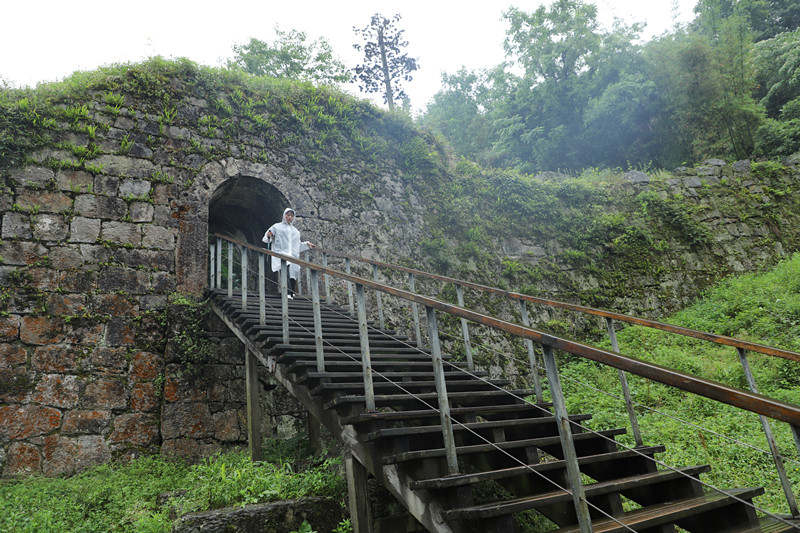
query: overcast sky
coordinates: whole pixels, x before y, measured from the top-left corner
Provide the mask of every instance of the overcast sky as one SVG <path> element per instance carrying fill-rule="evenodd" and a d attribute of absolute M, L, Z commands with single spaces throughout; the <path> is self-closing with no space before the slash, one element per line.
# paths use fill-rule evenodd
<path fill-rule="evenodd" d="M 137 61 L 150 56 L 185 57 L 206 65 L 221 65 L 230 54 L 234 44 L 247 42 L 251 37 L 269 41 L 274 35 L 273 26 L 304 31 L 312 38 L 324 36 L 348 66 L 357 64 L 359 57 L 352 47 L 354 40 L 353 25 L 365 26 L 374 12 L 402 15 L 401 27 L 405 29 L 411 55 L 418 58 L 420 69 L 406 88 L 415 109 L 423 108 L 440 86 L 441 71 L 453 72 L 463 65 L 471 69 L 496 65 L 503 60 L 502 44 L 505 28 L 501 14 L 511 5 L 530 12 L 550 0 L 520 0 L 516 1 L 470 0 L 374 0 L 370 1 L 228 0 L 213 2 L 177 0 L 138 0 L 129 2 L 101 0 L 3 0 L 0 28 L 0 77 L 15 86 L 34 85 L 41 81 L 59 80 L 77 70 L 87 70 L 111 63 Z M 681 24 L 690 21 L 696 0 L 596 0 L 601 24 L 609 28 L 615 16 L 626 21 L 647 23 L 645 38 L 662 33 L 672 27 L 676 17 Z"/>

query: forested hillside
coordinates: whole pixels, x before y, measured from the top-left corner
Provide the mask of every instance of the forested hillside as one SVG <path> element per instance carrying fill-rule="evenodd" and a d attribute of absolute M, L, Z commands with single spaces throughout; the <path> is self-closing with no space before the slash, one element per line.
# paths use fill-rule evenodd
<path fill-rule="evenodd" d="M 618 23 L 609 30 L 599 26 L 597 6 L 582 0 L 559 0 L 529 13 L 513 7 L 503 14 L 507 24 L 505 43 L 506 62 L 488 70 L 462 69 L 443 75 L 443 86 L 419 121 L 444 134 L 459 154 L 488 165 L 534 171 L 596 167 L 670 168 L 712 157 L 733 159 L 785 156 L 800 150 L 800 4 L 792 0 L 699 0 L 694 21 L 645 42 L 641 38 L 643 26 Z"/>

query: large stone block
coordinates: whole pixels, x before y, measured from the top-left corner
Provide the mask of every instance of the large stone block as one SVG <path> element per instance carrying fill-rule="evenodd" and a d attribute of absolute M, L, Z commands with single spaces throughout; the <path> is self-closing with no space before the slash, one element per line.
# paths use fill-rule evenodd
<path fill-rule="evenodd" d="M 118 416 L 113 420 L 114 428 L 112 434 L 108 437 L 110 442 L 116 444 L 125 444 L 138 447 L 154 445 L 158 443 L 159 434 L 158 429 L 158 423 L 153 415 L 141 413 L 131 413 Z"/>
<path fill-rule="evenodd" d="M 136 332 L 135 327 L 131 322 L 128 317 L 113 317 L 106 325 L 105 341 L 108 346 L 115 346 L 132 345 L 135 340 Z"/>
<path fill-rule="evenodd" d="M 111 412 L 106 410 L 73 410 L 65 413 L 61 431 L 62 435 L 95 434 L 100 434 L 105 431 L 109 425 L 111 418 Z"/>
<path fill-rule="evenodd" d="M 178 402 L 165 404 L 162 408 L 161 417 L 162 429 L 162 438 L 167 439 L 173 439 L 181 437 L 200 438 L 211 436 L 213 432 L 213 422 L 208 405 L 204 403 L 186 403 Z"/>
<path fill-rule="evenodd" d="M 15 440 L 24 439 L 48 433 L 58 428 L 61 424 L 62 414 L 60 410 L 50 407 L 34 405 L 5 405 L 0 407 L 0 440 Z"/>
<path fill-rule="evenodd" d="M 106 462 L 112 457 L 108 446 L 102 436 L 89 435 L 72 438 L 52 435 L 45 438 L 43 450 L 42 473 L 47 476 L 70 475 L 94 465 Z"/>
<path fill-rule="evenodd" d="M 131 390 L 131 409 L 134 411 L 138 411 L 145 412 L 152 411 L 159 407 L 159 393 L 154 384 L 150 382 L 146 383 L 138 383 L 133 386 Z"/>
<path fill-rule="evenodd" d="M 93 188 L 94 179 L 92 175 L 84 171 L 74 170 L 61 170 L 56 173 L 56 183 L 59 190 L 77 193 L 89 193 Z"/>
<path fill-rule="evenodd" d="M 83 353 L 79 348 L 69 345 L 48 345 L 36 347 L 33 351 L 31 359 L 31 368 L 37 372 L 54 373 L 76 372 L 80 369 L 78 363 L 83 358 Z"/>
<path fill-rule="evenodd" d="M 72 408 L 77 404 L 79 395 L 80 385 L 78 377 L 73 375 L 51 374 L 47 374 L 40 377 L 32 394 L 32 400 L 37 403 L 48 406 L 63 408 Z"/>
<path fill-rule="evenodd" d="M 17 340 L 20 334 L 20 317 L 16 315 L 10 315 L 6 316 L 0 316 L 0 341 L 7 342 Z"/>
<path fill-rule="evenodd" d="M 133 222 L 149 222 L 153 221 L 154 215 L 154 207 L 152 204 L 145 202 L 133 202 L 130 206 L 130 217 Z"/>
<path fill-rule="evenodd" d="M 156 378 L 159 374 L 163 365 L 163 361 L 162 357 L 156 354 L 142 351 L 134 354 L 131 361 L 130 370 L 130 374 L 131 380 L 135 382 L 146 381 L 150 381 Z"/>
<path fill-rule="evenodd" d="M 94 164 L 102 166 L 104 174 L 122 177 L 144 178 L 151 176 L 155 166 L 149 160 L 129 157 L 118 155 L 104 155 L 94 160 Z"/>
<path fill-rule="evenodd" d="M 0 346 L 0 368 L 9 368 L 16 365 L 20 365 L 26 363 L 27 359 L 27 352 L 22 346 L 8 343 L 2 343 Z"/>
<path fill-rule="evenodd" d="M 119 184 L 118 195 L 123 198 L 133 197 L 134 198 L 142 198 L 147 196 L 151 189 L 151 183 L 145 180 L 129 179 L 125 179 Z"/>
<path fill-rule="evenodd" d="M 101 238 L 116 244 L 139 246 L 142 242 L 141 230 L 139 226 L 134 224 L 124 222 L 112 221 L 103 221 L 101 228 Z"/>
<path fill-rule="evenodd" d="M 40 214 L 33 217 L 33 236 L 37 239 L 45 241 L 61 241 L 66 239 L 69 233 L 69 227 L 64 216 L 51 214 Z"/>
<path fill-rule="evenodd" d="M 134 305 L 129 297 L 121 294 L 103 294 L 95 297 L 95 308 L 98 313 L 119 317 L 133 314 L 134 309 Z"/>
<path fill-rule="evenodd" d="M 57 319 L 45 316 L 25 316 L 20 319 L 19 336 L 22 341 L 28 344 L 40 345 L 55 344 L 62 341 L 64 337 L 63 328 L 63 322 Z"/>
<path fill-rule="evenodd" d="M 5 265 L 29 265 L 38 261 L 48 254 L 48 249 L 39 243 L 27 241 L 2 241 L 0 244 L 0 255 Z"/>
<path fill-rule="evenodd" d="M 120 220 L 126 215 L 128 207 L 126 203 L 123 199 L 113 196 L 87 195 L 89 194 L 76 197 L 74 208 L 77 214 L 85 217 L 92 218 Z"/>
<path fill-rule="evenodd" d="M 113 251 L 113 258 L 131 268 L 139 268 L 144 267 L 148 270 L 156 270 L 169 272 L 174 271 L 174 252 L 170 251 L 135 249 L 118 249 Z"/>
<path fill-rule="evenodd" d="M 41 472 L 41 457 L 39 449 L 34 445 L 22 442 L 14 442 L 9 446 L 2 473 L 3 477 L 26 476 L 39 473 Z"/>
<path fill-rule="evenodd" d="M 174 231 L 168 228 L 150 225 L 148 226 L 144 226 L 144 234 L 141 245 L 147 248 L 153 248 L 165 250 L 173 250 L 175 247 L 175 238 Z"/>
<path fill-rule="evenodd" d="M 239 417 L 240 412 L 236 410 L 228 410 L 213 414 L 214 433 L 214 437 L 218 440 L 225 442 L 233 442 L 242 440 L 243 436 L 241 430 Z"/>
<path fill-rule="evenodd" d="M 79 247 L 75 245 L 71 246 L 66 246 L 52 247 L 49 256 L 52 265 L 56 267 L 60 270 L 73 269 L 80 268 L 83 264 L 83 259 Z"/>
<path fill-rule="evenodd" d="M 94 177 L 94 185 L 93 192 L 96 194 L 106 196 L 116 196 L 118 191 L 120 178 L 113 176 L 99 175 Z"/>
<path fill-rule="evenodd" d="M 96 347 L 90 357 L 90 361 L 94 374 L 104 374 L 120 376 L 127 374 L 128 364 L 126 348 Z"/>
<path fill-rule="evenodd" d="M 47 168 L 41 167 L 28 167 L 11 171 L 10 178 L 14 181 L 26 187 L 38 188 L 42 189 L 48 186 L 51 181 L 55 179 L 55 175 L 53 171 Z"/>
<path fill-rule="evenodd" d="M 98 289 L 105 292 L 124 291 L 131 294 L 146 294 L 149 290 L 149 273 L 144 271 L 130 269 L 122 267 L 107 267 L 98 280 Z"/>
<path fill-rule="evenodd" d="M 72 198 L 67 195 L 60 192 L 43 191 L 21 190 L 17 196 L 16 202 L 22 209 L 47 213 L 57 213 L 65 211 L 72 208 Z"/>
<path fill-rule="evenodd" d="M 28 239 L 32 238 L 30 218 L 28 214 L 11 212 L 12 213 L 4 213 L 2 221 L 2 232 L 1 234 L 3 239 Z"/>
<path fill-rule="evenodd" d="M 202 531 L 215 532 L 230 531 L 243 532 L 258 531 L 262 533 L 284 533 L 288 531 L 302 530 L 303 521 L 313 525 L 315 531 L 326 532 L 333 531 L 344 517 L 344 512 L 340 501 L 332 498 L 304 498 L 299 500 L 290 500 L 261 504 L 252 504 L 241 507 L 233 507 L 183 515 L 173 526 L 172 533 L 193 533 Z"/>
<path fill-rule="evenodd" d="M 93 243 L 99 238 L 101 226 L 101 221 L 97 219 L 82 217 L 74 217 L 71 222 L 70 227 L 70 242 Z"/>
<path fill-rule="evenodd" d="M 122 409 L 128 406 L 128 393 L 122 382 L 118 380 L 99 377 L 94 381 L 88 384 L 81 399 L 83 407 L 105 409 Z"/>

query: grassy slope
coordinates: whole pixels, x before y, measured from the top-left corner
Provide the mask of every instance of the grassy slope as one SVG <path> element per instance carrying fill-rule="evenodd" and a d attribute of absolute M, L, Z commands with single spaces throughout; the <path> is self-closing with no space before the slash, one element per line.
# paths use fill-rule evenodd
<path fill-rule="evenodd" d="M 667 322 L 745 339 L 800 352 L 800 254 L 796 254 L 769 272 L 730 278 L 713 287 L 695 304 L 671 317 Z M 756 502 L 773 511 L 787 511 L 772 459 L 767 455 L 727 441 L 710 433 L 640 407 L 638 411 L 645 444 L 665 444 L 669 449 L 659 458 L 670 465 L 712 464 L 713 470 L 701 479 L 721 487 L 764 486 L 768 492 Z M 622 353 L 745 389 L 747 385 L 735 349 L 640 327 L 630 327 L 619 333 L 620 349 Z M 629 379 L 636 402 L 764 449 L 767 445 L 757 416 L 634 377 Z M 572 360 L 562 363 L 565 389 L 571 412 L 587 411 L 594 414 L 593 428 L 627 427 L 627 418 L 621 401 L 598 393 L 571 380 L 578 380 L 598 389 L 621 395 L 616 372 L 590 362 Z M 800 405 L 800 364 L 786 360 L 751 354 L 749 358 L 760 393 Z M 800 465 L 788 424 L 774 423 L 773 427 L 781 450 L 792 459 L 786 466 L 796 493 L 800 490 Z"/>
<path fill-rule="evenodd" d="M 340 499 L 346 488 L 335 459 L 309 465 L 309 457 L 300 440 L 287 443 L 273 442 L 265 463 L 253 464 L 245 453 L 229 453 L 212 457 L 197 465 L 189 466 L 182 462 L 171 462 L 157 456 L 140 458 L 126 464 L 109 464 L 98 466 L 70 478 L 29 478 L 24 480 L 0 482 L 0 531 L 16 532 L 65 531 L 112 531 L 169 532 L 171 527 L 170 512 L 180 514 L 228 506 L 312 496 L 327 496 Z M 185 495 L 172 499 L 167 504 L 157 505 L 157 498 L 160 493 L 186 491 Z"/>

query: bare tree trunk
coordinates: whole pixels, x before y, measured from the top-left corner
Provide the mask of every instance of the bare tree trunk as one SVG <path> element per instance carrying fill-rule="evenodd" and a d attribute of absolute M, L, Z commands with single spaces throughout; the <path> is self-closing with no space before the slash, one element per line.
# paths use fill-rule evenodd
<path fill-rule="evenodd" d="M 385 90 L 385 96 L 390 110 L 394 110 L 394 104 L 393 93 L 391 85 L 391 80 L 387 62 L 385 46 L 383 36 L 383 27 L 378 27 L 378 44 L 381 54 L 382 70 L 384 78 Z"/>

